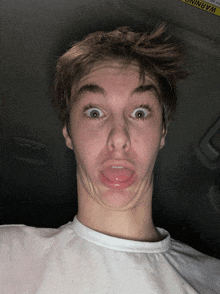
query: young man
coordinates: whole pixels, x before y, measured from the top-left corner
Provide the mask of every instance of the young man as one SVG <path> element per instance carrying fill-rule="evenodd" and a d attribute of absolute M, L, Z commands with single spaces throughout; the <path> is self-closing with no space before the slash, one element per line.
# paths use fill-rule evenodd
<path fill-rule="evenodd" d="M 90 35 L 81 42 L 77 43 L 57 61 L 56 94 L 52 104 L 59 109 L 59 116 L 63 124 L 63 133 L 67 147 L 75 151 L 77 168 L 78 213 L 74 220 L 58 229 L 42 229 L 16 225 L 1 227 L 1 263 L 3 267 L 3 293 L 39 293 L 43 294 L 68 293 L 84 294 L 89 293 L 127 293 L 160 293 L 164 294 L 203 293 L 220 293 L 220 261 L 205 255 L 186 245 L 172 239 L 166 230 L 154 226 L 152 214 L 153 169 L 159 151 L 164 145 L 169 122 L 173 117 L 176 105 L 176 82 L 188 76 L 181 67 L 181 61 L 183 54 L 182 47 L 166 36 L 164 27 L 160 27 L 150 34 L 134 32 L 127 28 L 120 28 L 110 33 L 98 32 Z"/>

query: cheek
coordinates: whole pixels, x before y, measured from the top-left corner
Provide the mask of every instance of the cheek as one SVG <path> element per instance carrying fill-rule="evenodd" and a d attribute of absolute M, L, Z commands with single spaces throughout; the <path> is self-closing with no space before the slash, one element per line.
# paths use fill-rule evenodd
<path fill-rule="evenodd" d="M 98 156 L 104 145 L 104 141 L 105 139 L 103 135 L 100 131 L 95 132 L 95 131 L 89 128 L 87 128 L 82 125 L 77 128 L 76 128 L 73 133 L 74 142 L 74 148 L 76 159 L 80 160 L 80 162 L 84 161 L 87 165 L 91 162 L 95 163 L 94 162 L 95 158 Z"/>
<path fill-rule="evenodd" d="M 74 128 L 75 134 L 76 137 L 79 138 L 78 142 L 82 141 L 85 144 L 95 149 L 99 146 L 104 144 L 104 143 L 107 138 L 107 134 L 109 133 L 109 129 L 110 129 L 109 125 L 104 123 L 102 124 L 93 121 L 88 119 L 82 118 L 84 119 L 79 119 L 77 120 L 75 125 L 76 127 Z"/>
<path fill-rule="evenodd" d="M 143 131 L 137 134 L 135 134 L 135 137 L 133 141 L 133 147 L 136 152 L 139 156 L 141 158 L 145 158 L 146 160 L 146 157 L 152 158 L 154 161 L 154 158 L 157 154 L 160 147 L 161 136 L 157 128 L 157 130 L 153 128 L 145 131 Z"/>

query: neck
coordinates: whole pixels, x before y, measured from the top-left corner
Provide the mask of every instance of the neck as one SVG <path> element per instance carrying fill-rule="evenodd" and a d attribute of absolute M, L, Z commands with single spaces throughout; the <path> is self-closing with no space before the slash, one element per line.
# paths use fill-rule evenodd
<path fill-rule="evenodd" d="M 116 211 L 107 209 L 99 204 L 90 197 L 86 197 L 83 201 L 83 196 L 78 194 L 78 210 L 77 219 L 84 225 L 94 230 L 107 235 L 120 238 L 137 241 L 154 242 L 161 241 L 163 237 L 156 228 L 153 223 L 152 216 L 152 189 L 149 189 L 147 197 L 144 197 L 136 206 L 131 209 L 124 211 Z"/>
<path fill-rule="evenodd" d="M 77 218 L 81 223 L 90 228 L 98 232 L 111 236 L 119 238 L 137 241 L 154 242 L 159 241 L 163 239 L 162 235 L 159 232 L 154 226 L 153 222 L 142 219 L 142 222 L 140 219 L 138 220 L 133 216 L 127 215 L 129 214 L 123 215 L 122 213 L 119 215 L 113 213 L 110 215 L 105 213 L 105 217 L 100 218 L 100 216 L 95 218 L 89 219 L 86 217 L 82 217 L 81 214 L 77 214 Z"/>

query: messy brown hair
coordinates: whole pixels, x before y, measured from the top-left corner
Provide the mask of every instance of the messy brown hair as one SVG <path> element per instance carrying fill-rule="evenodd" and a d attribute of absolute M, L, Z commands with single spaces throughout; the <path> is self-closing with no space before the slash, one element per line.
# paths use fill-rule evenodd
<path fill-rule="evenodd" d="M 58 60 L 56 69 L 55 88 L 55 94 L 52 100 L 52 104 L 58 111 L 58 115 L 63 125 L 69 125 L 69 118 L 71 91 L 73 84 L 77 84 L 81 78 L 88 74 L 95 64 L 107 60 L 119 60 L 128 66 L 131 62 L 135 62 L 139 65 L 140 73 L 140 78 L 143 79 L 146 73 L 151 74 L 157 79 L 162 95 L 161 100 L 163 107 L 163 121 L 166 127 L 167 122 L 173 119 L 176 110 L 177 102 L 176 85 L 178 81 L 189 76 L 182 66 L 185 54 L 185 48 L 171 35 L 167 34 L 164 23 L 150 32 L 134 32 L 130 27 L 121 27 L 109 32 L 100 31 L 90 34 L 81 41 L 76 43 L 64 54 Z"/>

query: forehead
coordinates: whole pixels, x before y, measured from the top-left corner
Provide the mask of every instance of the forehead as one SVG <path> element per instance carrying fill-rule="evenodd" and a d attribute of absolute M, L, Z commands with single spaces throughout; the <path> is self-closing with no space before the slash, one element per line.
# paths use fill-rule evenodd
<path fill-rule="evenodd" d="M 141 70 L 139 65 L 135 62 L 127 64 L 122 61 L 103 61 L 95 64 L 90 69 L 77 83 L 73 84 L 71 91 L 73 96 L 77 98 L 75 94 L 79 93 L 81 88 L 86 85 L 95 84 L 102 85 L 105 87 L 114 89 L 115 88 L 119 89 L 121 86 L 123 89 L 127 86 L 131 91 L 132 87 L 136 88 L 142 85 L 153 85 L 158 95 L 160 92 L 158 82 L 156 78 L 152 73 L 149 73 L 145 70 L 141 75 Z"/>
<path fill-rule="evenodd" d="M 108 61 L 103 61 L 97 62 L 90 68 L 80 80 L 79 83 L 80 83 L 92 76 L 97 75 L 104 75 L 113 73 L 111 74 L 116 74 L 130 76 L 138 76 L 140 80 L 140 82 L 143 82 L 144 78 L 143 80 L 141 74 L 141 69 L 138 63 L 134 61 L 135 62 L 128 62 L 121 60 L 106 60 Z M 147 77 L 151 79 L 156 83 L 157 81 L 156 77 L 151 73 L 145 70 L 145 75 L 144 73 L 143 77 Z"/>

